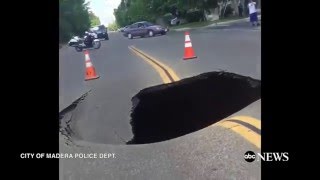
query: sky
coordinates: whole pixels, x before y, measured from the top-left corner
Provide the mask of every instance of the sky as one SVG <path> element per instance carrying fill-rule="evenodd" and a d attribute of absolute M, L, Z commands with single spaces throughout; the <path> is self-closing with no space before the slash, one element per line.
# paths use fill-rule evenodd
<path fill-rule="evenodd" d="M 121 1 L 122 0 L 86 0 L 86 2 L 90 2 L 89 7 L 92 12 L 97 16 L 98 16 L 102 25 L 108 26 L 108 24 L 114 22 L 115 20 L 115 18 L 113 14 L 114 10 L 115 9 L 117 8 Z"/>

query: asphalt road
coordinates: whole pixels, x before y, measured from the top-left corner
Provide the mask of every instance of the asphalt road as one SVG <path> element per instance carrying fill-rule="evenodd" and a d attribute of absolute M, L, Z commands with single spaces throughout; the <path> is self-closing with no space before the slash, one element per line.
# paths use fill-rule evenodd
<path fill-rule="evenodd" d="M 100 50 L 90 50 L 90 58 L 101 78 L 91 81 L 84 82 L 85 69 L 84 54 L 77 52 L 72 48 L 64 47 L 60 50 L 60 97 L 60 111 L 89 90 L 91 90 L 87 97 L 79 103 L 76 109 L 72 111 L 71 124 L 77 140 L 77 146 L 65 145 L 65 139 L 61 136 L 60 152 L 70 153 L 81 152 L 108 152 L 117 154 L 117 158 L 92 160 L 74 159 L 60 160 L 60 179 L 130 179 L 167 179 L 260 179 L 260 163 L 249 164 L 243 160 L 243 153 L 250 149 L 257 152 L 261 150 L 229 130 L 216 126 L 212 126 L 180 138 L 164 142 L 147 145 L 123 145 L 133 137 L 129 123 L 132 106 L 131 98 L 141 90 L 145 88 L 163 83 L 158 73 L 147 63 L 130 51 L 127 47 L 132 45 L 171 67 L 181 79 L 210 71 L 223 70 L 236 73 L 257 79 L 261 79 L 261 41 L 259 28 L 254 28 L 246 23 L 234 23 L 236 24 L 190 30 L 190 34 L 194 50 L 198 58 L 193 60 L 183 61 L 184 39 L 184 33 L 171 31 L 167 35 L 150 38 L 139 38 L 131 40 L 124 37 L 119 33 L 110 33 L 110 40 L 102 42 Z M 242 111 L 244 115 L 249 115 L 261 119 L 257 111 L 260 107 L 260 101 Z M 212 155 L 221 157 L 220 159 L 208 158 Z"/>
<path fill-rule="evenodd" d="M 182 60 L 184 51 L 184 32 L 170 32 L 169 36 L 144 39 L 136 39 L 134 42 L 135 46 L 154 57 L 162 61 L 174 69 L 177 74 L 182 78 L 190 77 L 205 72 L 209 72 L 217 70 L 224 70 L 251 77 L 257 79 L 261 79 L 261 34 L 259 28 L 252 27 L 246 23 L 236 23 L 231 25 L 223 25 L 202 29 L 190 30 L 190 36 L 195 53 L 198 57 L 197 59 L 185 61 Z"/>
<path fill-rule="evenodd" d="M 132 106 L 131 98 L 141 90 L 147 87 L 160 84 L 162 83 L 161 79 L 158 74 L 143 61 L 128 50 L 128 46 L 132 43 L 124 38 L 119 34 L 111 33 L 109 41 L 103 41 L 100 50 L 90 50 L 90 58 L 100 78 L 96 80 L 84 82 L 85 69 L 84 66 L 84 54 L 77 52 L 72 48 L 67 48 L 65 53 L 71 54 L 72 59 L 60 59 L 60 65 L 61 66 L 66 65 L 65 69 L 69 74 L 66 79 L 72 79 L 65 83 L 75 88 L 66 89 L 60 86 L 62 92 L 66 91 L 71 94 L 73 89 L 79 89 L 80 92 L 91 89 L 90 95 L 78 104 L 73 116 L 75 130 L 79 138 L 94 142 L 117 144 L 122 144 L 132 138 L 130 122 L 130 114 Z M 80 93 L 76 93 L 73 98 L 76 99 Z M 73 64 L 68 62 L 73 60 Z M 67 62 L 61 62 L 65 60 Z"/>

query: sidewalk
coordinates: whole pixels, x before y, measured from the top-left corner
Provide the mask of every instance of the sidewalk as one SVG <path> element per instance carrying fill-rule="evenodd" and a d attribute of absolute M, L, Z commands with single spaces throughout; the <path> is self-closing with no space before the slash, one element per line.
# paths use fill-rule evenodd
<path fill-rule="evenodd" d="M 234 20 L 232 20 L 221 22 L 219 22 L 213 23 L 207 26 L 200 27 L 196 27 L 192 28 L 190 27 L 175 29 L 170 30 L 172 31 L 182 31 L 196 29 L 200 29 L 204 28 L 213 27 L 220 25 L 225 25 L 237 22 L 249 22 L 249 17 L 246 18 Z M 258 15 L 258 18 L 261 22 L 261 15 Z"/>

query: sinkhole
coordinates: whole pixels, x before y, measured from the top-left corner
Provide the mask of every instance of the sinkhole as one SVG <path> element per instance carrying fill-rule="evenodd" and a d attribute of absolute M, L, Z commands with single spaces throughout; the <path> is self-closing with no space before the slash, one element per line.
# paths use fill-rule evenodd
<path fill-rule="evenodd" d="M 142 144 L 159 142 L 175 138 L 197 131 L 215 123 L 233 114 L 249 105 L 251 103 L 259 99 L 261 95 L 261 81 L 249 77 L 227 72 L 209 72 L 168 84 L 165 84 L 147 88 L 142 90 L 131 99 L 133 104 L 130 123 L 132 127 L 133 137 L 127 144 Z"/>

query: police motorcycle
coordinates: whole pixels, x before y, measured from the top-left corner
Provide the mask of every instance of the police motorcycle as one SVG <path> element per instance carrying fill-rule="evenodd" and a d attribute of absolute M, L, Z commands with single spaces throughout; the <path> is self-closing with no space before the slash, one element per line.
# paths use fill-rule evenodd
<path fill-rule="evenodd" d="M 84 48 L 85 49 L 90 48 L 99 49 L 101 45 L 101 43 L 99 39 L 97 39 L 97 34 L 86 31 L 84 36 L 85 37 L 81 38 L 78 36 L 74 36 L 68 43 L 69 46 L 74 47 L 77 52 L 82 52 Z"/>

